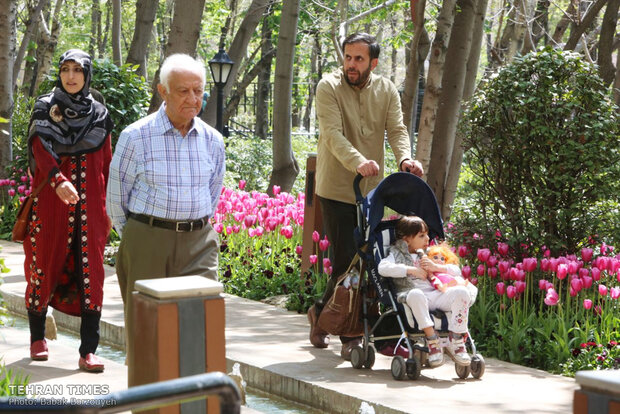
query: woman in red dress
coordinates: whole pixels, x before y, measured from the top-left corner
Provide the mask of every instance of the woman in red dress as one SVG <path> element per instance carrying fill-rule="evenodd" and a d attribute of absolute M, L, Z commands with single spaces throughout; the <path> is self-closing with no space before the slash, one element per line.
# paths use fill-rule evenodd
<path fill-rule="evenodd" d="M 35 189 L 43 180 L 48 182 L 34 200 L 27 237 L 24 242 L 25 261 L 24 266 L 27 283 L 25 298 L 31 333 L 31 359 L 36 360 L 48 360 L 48 350 L 45 338 L 45 319 L 48 305 L 67 314 L 81 316 L 79 368 L 87 371 L 100 372 L 105 368 L 102 361 L 94 355 L 98 345 L 104 279 L 103 254 L 110 227 L 105 208 L 105 197 L 111 152 L 110 132 L 113 126 L 106 107 L 93 99 L 89 89 L 91 77 L 91 60 L 89 54 L 73 48 L 62 55 L 59 64 L 59 77 L 56 87 L 51 93 L 39 97 L 35 104 L 30 124 L 28 145 L 30 168 Z"/>

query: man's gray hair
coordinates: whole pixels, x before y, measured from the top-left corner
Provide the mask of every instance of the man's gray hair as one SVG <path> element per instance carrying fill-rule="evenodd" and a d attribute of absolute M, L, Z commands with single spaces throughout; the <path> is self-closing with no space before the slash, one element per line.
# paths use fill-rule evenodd
<path fill-rule="evenodd" d="M 186 54 L 172 54 L 165 59 L 160 69 L 160 82 L 169 93 L 169 77 L 172 72 L 177 71 L 188 71 L 199 75 L 202 81 L 203 88 L 204 87 L 206 79 L 205 67 L 203 63 Z"/>

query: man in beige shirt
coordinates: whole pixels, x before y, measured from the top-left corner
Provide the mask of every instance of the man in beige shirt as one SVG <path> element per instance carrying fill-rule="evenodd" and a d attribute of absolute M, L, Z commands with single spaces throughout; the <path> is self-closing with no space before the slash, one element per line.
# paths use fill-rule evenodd
<path fill-rule="evenodd" d="M 408 171 L 419 176 L 424 175 L 420 162 L 411 159 L 411 151 L 408 132 L 403 122 L 399 95 L 395 85 L 387 79 L 372 73 L 378 63 L 380 48 L 374 37 L 364 33 L 355 33 L 345 39 L 342 46 L 344 58 L 343 67 L 336 72 L 325 76 L 318 84 L 316 96 L 316 109 L 319 125 L 316 192 L 320 201 L 324 228 L 332 249 L 332 274 L 322 299 L 309 309 L 308 316 L 311 325 L 310 340 L 315 347 L 324 348 L 328 346 L 329 340 L 328 333 L 321 330 L 316 323 L 323 306 L 331 297 L 338 277 L 346 271 L 355 254 L 353 233 L 357 223 L 353 180 L 358 173 L 365 177 L 360 184 L 364 196 L 384 178 L 384 139 L 385 133 L 401 171 Z M 360 343 L 359 338 L 340 337 L 342 345 L 341 356 L 348 361 L 352 347 Z"/>

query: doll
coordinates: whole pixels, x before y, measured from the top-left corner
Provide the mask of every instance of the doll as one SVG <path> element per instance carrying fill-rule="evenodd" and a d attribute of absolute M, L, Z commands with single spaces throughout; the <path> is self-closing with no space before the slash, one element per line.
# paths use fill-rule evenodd
<path fill-rule="evenodd" d="M 450 272 L 436 272 L 429 276 L 429 280 L 435 289 L 436 289 L 444 293 L 447 288 L 460 285 L 465 286 L 470 282 L 462 278 L 460 269 L 458 266 L 459 260 L 455 253 L 451 250 L 447 244 L 441 243 L 442 244 L 432 246 L 428 249 L 427 256 L 435 263 L 439 265 L 447 265 L 448 271 Z"/>

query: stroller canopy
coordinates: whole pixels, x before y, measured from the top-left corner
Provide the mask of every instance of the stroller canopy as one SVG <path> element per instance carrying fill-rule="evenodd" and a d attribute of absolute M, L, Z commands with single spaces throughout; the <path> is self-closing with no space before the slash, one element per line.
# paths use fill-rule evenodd
<path fill-rule="evenodd" d="M 402 215 L 415 215 L 421 217 L 427 224 L 429 228 L 429 238 L 435 238 L 444 239 L 443 223 L 437 202 L 434 194 L 430 187 L 420 178 L 410 173 L 400 172 L 390 175 L 381 181 L 375 189 L 371 190 L 362 201 L 362 208 L 368 224 L 371 235 L 383 219 L 385 206 Z"/>

